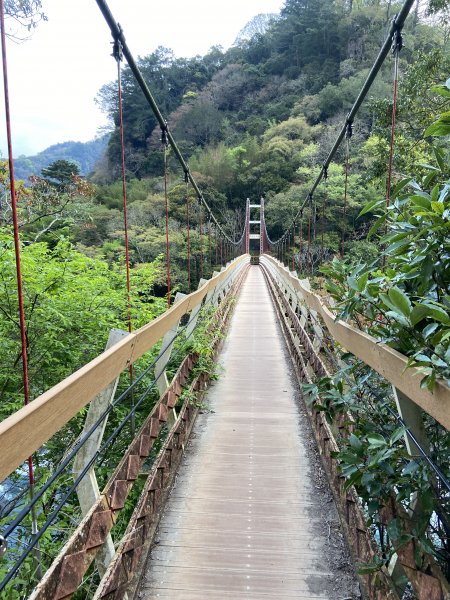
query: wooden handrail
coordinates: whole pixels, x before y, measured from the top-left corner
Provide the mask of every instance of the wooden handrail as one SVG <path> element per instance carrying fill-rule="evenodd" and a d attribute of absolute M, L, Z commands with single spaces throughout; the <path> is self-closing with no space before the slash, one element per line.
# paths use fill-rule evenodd
<path fill-rule="evenodd" d="M 272 265 L 289 284 L 292 288 L 299 292 L 307 306 L 318 313 L 322 318 L 329 332 L 338 343 L 384 377 L 388 381 L 407 396 L 448 430 L 450 429 L 450 389 L 444 381 L 437 381 L 432 392 L 419 386 L 424 375 L 415 367 L 407 367 L 408 358 L 387 345 L 378 341 L 372 336 L 337 318 L 324 303 L 320 296 L 312 292 L 280 262 L 272 257 L 265 255 L 261 259 Z"/>
<path fill-rule="evenodd" d="M 29 404 L 4 420 L 0 424 L 0 481 L 2 481 L 59 430 L 127 367 L 151 349 L 180 318 L 201 303 L 208 292 L 219 285 L 237 268 L 245 261 L 249 261 L 249 255 L 242 255 L 234 260 L 222 271 L 206 282 L 202 287 L 190 294 L 163 314 L 134 332 L 41 395 Z"/>

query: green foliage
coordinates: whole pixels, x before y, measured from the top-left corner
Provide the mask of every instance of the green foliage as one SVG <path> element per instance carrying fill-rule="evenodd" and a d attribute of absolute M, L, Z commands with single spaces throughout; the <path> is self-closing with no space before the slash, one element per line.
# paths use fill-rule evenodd
<path fill-rule="evenodd" d="M 241 231 L 244 199 L 265 196 L 270 235 L 276 237 L 297 211 L 330 148 L 342 120 L 365 79 L 387 28 L 391 3 L 365 1 L 287 0 L 280 16 L 226 52 L 214 47 L 206 56 L 180 60 L 163 47 L 137 61 L 208 202 L 232 236 Z M 436 378 L 449 378 L 450 309 L 448 227 L 450 208 L 448 170 L 444 136 L 448 134 L 448 82 L 442 85 L 450 69 L 445 37 L 439 26 L 431 26 L 418 15 L 407 24 L 406 47 L 402 54 L 394 180 L 398 183 L 390 210 L 383 210 L 392 108 L 392 71 L 387 63 L 371 91 L 371 100 L 361 108 L 351 142 L 347 201 L 344 218 L 344 153 L 338 153 L 303 217 L 303 236 L 313 209 L 317 210 L 316 235 L 331 256 L 339 252 L 343 233 L 346 238 L 346 262 L 335 260 L 323 270 L 341 315 L 407 355 L 423 372 L 423 384 L 432 390 Z M 116 84 L 104 85 L 97 98 L 113 125 L 107 156 L 95 170 L 96 189 L 63 164 L 73 160 L 86 175 L 104 149 L 105 139 L 89 149 L 68 143 L 50 149 L 48 154 L 16 160 L 19 178 L 44 169 L 44 178 L 34 176 L 29 185 L 17 181 L 21 226 L 29 359 L 33 398 L 100 352 L 111 326 L 125 327 L 127 313 L 124 270 L 123 209 Z M 332 380 L 318 382 L 312 391 L 316 408 L 323 411 L 331 421 L 350 410 L 355 424 L 347 441 L 341 440 L 339 458 L 348 486 L 355 484 L 366 505 L 368 518 L 385 542 L 377 510 L 390 494 L 407 508 L 411 494 L 419 492 L 425 508 L 433 510 L 429 473 L 422 463 L 408 457 L 402 442 L 403 429 L 388 419 L 392 399 L 383 383 L 356 363 Z M 123 74 L 128 213 L 134 326 L 142 325 L 165 309 L 166 279 L 160 267 L 165 253 L 165 204 L 159 127 L 128 67 Z M 10 226 L 9 185 L 5 162 L 0 167 L 1 217 L 0 256 L 0 395 L 3 417 L 21 406 L 20 352 Z M 187 290 L 186 193 L 190 194 L 191 287 L 214 268 L 214 230 L 204 221 L 200 238 L 200 211 L 192 190 L 187 192 L 175 158 L 169 154 L 169 229 L 172 279 L 175 289 Z M 37 474 L 44 482 L 81 429 L 83 411 L 46 446 L 45 456 L 39 456 Z M 200 356 L 196 369 L 215 374 L 208 320 L 205 316 L 192 341 L 176 340 L 180 354 L 171 361 L 169 372 L 175 372 L 184 351 L 190 348 Z M 41 541 L 46 561 L 55 542 L 81 518 L 74 503 Z M 103 484 L 130 440 L 131 427 L 127 426 L 97 471 Z M 395 518 L 388 526 L 390 542 L 377 563 L 364 568 L 378 569 L 392 550 L 406 540 L 400 522 Z M 17 597 L 34 580 L 33 565 L 28 561 L 10 598 Z M 448 443 L 439 431 L 433 439 L 433 452 L 447 465 Z M 39 2 L 11 2 L 9 11 L 26 10 L 29 18 L 41 10 Z M 425 523 L 419 522 L 412 533 L 424 549 L 429 543 Z M 39 509 L 40 523 L 51 511 L 58 494 L 46 497 Z M 123 404 L 111 415 L 107 435 L 130 409 Z M 423 130 L 439 139 L 440 148 L 422 141 Z M 152 392 L 136 419 L 142 418 L 157 398 Z M 131 499 L 114 535 L 120 536 L 132 504 Z M 430 2 L 430 12 L 445 8 L 447 1 Z M 377 399 L 366 393 L 365 383 L 377 390 Z M 146 356 L 135 365 L 137 373 L 148 362 Z M 380 261 L 380 244 L 385 246 L 385 266 Z M 213 239 L 212 256 L 207 248 L 209 233 Z M 152 382 L 146 375 L 139 392 Z M 128 380 L 122 377 L 118 388 L 124 390 Z M 60 493 L 69 483 L 69 477 L 61 481 Z M 405 179 L 402 173 L 414 173 L 414 179 Z M 90 596 L 85 587 L 78 597 Z"/>
<path fill-rule="evenodd" d="M 128 313 L 125 271 L 123 261 L 109 265 L 103 260 L 90 258 L 74 250 L 67 240 L 61 239 L 53 248 L 42 242 L 25 245 L 21 247 L 28 362 L 31 400 L 101 353 L 111 328 L 116 327 L 126 330 Z M 2 357 L 0 372 L 1 417 L 5 418 L 22 407 L 21 349 L 12 233 L 4 228 L 0 233 L 0 350 Z M 159 277 L 160 261 L 137 265 L 131 272 L 131 311 L 134 329 L 145 324 L 165 310 L 166 304 L 163 299 L 154 297 L 150 291 Z M 40 487 L 50 477 L 67 451 L 71 449 L 80 434 L 87 409 L 83 409 L 49 440 L 33 457 L 36 481 Z M 45 572 L 63 542 L 80 521 L 81 513 L 73 493 L 61 513 L 39 542 L 41 568 Z M 3 501 L 2 516 L 7 524 L 24 502 L 24 493 L 17 494 L 17 490 L 26 490 L 24 471 L 19 469 L 2 484 Z M 99 485 L 103 486 L 132 438 L 131 425 L 129 421 L 108 448 L 97 470 Z M 45 522 L 66 490 L 72 485 L 73 479 L 69 468 L 57 479 L 57 486 L 50 489 L 37 504 L 36 511 L 39 527 Z M 30 556 L 5 594 L 5 598 L 22 598 L 28 596 L 37 579 L 34 558 Z M 28 543 L 31 537 L 30 521 L 24 520 L 2 564 L 1 572 L 6 573 L 23 545 Z M 138 399 L 145 390 L 147 396 L 135 415 L 136 425 L 140 424 L 157 397 L 151 386 L 153 372 L 143 377 L 135 390 Z M 126 397 L 110 414 L 105 434 L 105 440 L 129 412 L 130 397 Z M 157 347 L 134 363 L 135 375 L 139 374 L 157 352 Z M 119 392 L 129 386 L 129 373 L 119 380 Z M 114 526 L 114 534 L 119 536 L 123 521 Z M 127 500 L 128 507 L 134 498 Z"/>
<path fill-rule="evenodd" d="M 72 175 L 72 165 L 65 161 L 58 161 L 67 171 L 61 172 L 50 170 L 52 174 L 63 178 L 48 180 L 35 176 L 31 177 L 28 185 L 21 181 L 16 181 L 16 197 L 18 214 L 22 227 L 22 234 L 30 241 L 44 240 L 54 244 L 60 235 L 70 236 L 70 227 L 81 223 L 88 218 L 88 212 L 93 190 L 92 185 L 78 175 Z M 10 191 L 8 163 L 0 160 L 0 194 L 5 198 L 5 202 L 0 203 L 0 226 L 12 224 L 12 208 L 10 203 L 7 199 Z"/>
<path fill-rule="evenodd" d="M 20 156 L 14 159 L 15 175 L 17 179 L 26 180 L 31 176 L 40 173 L 43 168 L 57 160 L 66 160 L 74 163 L 79 167 L 79 171 L 81 175 L 85 176 L 89 175 L 105 153 L 109 137 L 107 134 L 85 143 L 79 142 L 65 142 L 53 145 L 33 156 Z"/>
<path fill-rule="evenodd" d="M 434 123 L 427 128 L 424 134 L 426 136 L 438 136 L 436 137 L 446 136 L 450 135 L 450 111 L 444 111 L 440 116 Z M 432 87 L 432 91 L 444 98 L 448 101 L 450 98 L 450 79 L 448 79 L 445 84 L 441 85 L 437 85 Z"/>
<path fill-rule="evenodd" d="M 42 169 L 42 174 L 48 183 L 49 183 L 63 189 L 66 186 L 72 183 L 74 177 L 78 176 L 80 172 L 78 165 L 70 161 L 60 159 L 60 160 L 55 161 L 46 167 Z"/>
<path fill-rule="evenodd" d="M 314 384 L 303 386 L 307 401 L 316 410 L 324 413 L 332 426 L 338 422 L 345 425 L 348 435 L 338 435 L 339 451 L 335 454 L 345 481 L 346 490 L 354 486 L 363 503 L 368 523 L 374 531 L 379 547 L 379 554 L 374 563 L 361 566 L 360 572 L 364 573 L 378 570 L 388 562 L 396 550 L 411 540 L 415 540 L 417 565 L 421 567 L 424 552 L 443 558 L 446 554 L 445 539 L 430 523 L 430 516 L 434 510 L 445 513 L 448 502 L 444 494 L 437 498 L 433 484 L 434 475 L 426 463 L 418 457 L 409 455 L 404 442 L 406 428 L 392 417 L 392 413 L 396 408 L 390 386 L 376 373 L 350 355 L 342 355 L 346 365 L 333 376 L 321 378 Z M 448 475 L 449 435 L 433 423 L 426 423 L 433 456 L 438 457 L 441 470 Z M 395 500 L 398 508 L 386 526 L 383 510 L 389 499 Z M 410 524 L 405 517 L 419 498 L 420 509 Z M 399 310 L 407 311 L 407 302 L 399 295 L 394 295 Z"/>
<path fill-rule="evenodd" d="M 51 250 L 46 243 L 37 243 L 22 247 L 22 266 L 25 294 L 24 298 L 27 328 L 27 347 L 32 397 L 39 395 L 101 352 L 111 327 L 126 328 L 127 310 L 125 275 L 123 266 L 117 265 L 111 269 L 105 261 L 89 258 L 72 249 L 67 241 L 62 240 Z M 0 396 L 2 417 L 9 415 L 21 406 L 21 372 L 17 367 L 20 360 L 20 334 L 17 321 L 17 300 L 14 265 L 14 252 L 10 233 L 4 230 L 0 238 L 0 339 L 2 362 L 0 369 Z M 155 263 L 141 266 L 132 270 L 132 315 L 135 328 L 150 320 L 163 309 L 162 303 L 151 296 L 149 290 L 158 273 L 159 265 Z"/>
<path fill-rule="evenodd" d="M 385 211 L 383 201 L 373 201 L 361 211 L 361 215 L 371 212 L 376 214 L 378 218 L 372 228 L 373 235 L 380 229 L 386 232 L 379 237 L 384 249 L 385 265 L 359 263 L 353 266 L 334 260 L 332 264 L 323 268 L 323 272 L 330 278 L 329 291 L 337 301 L 341 317 L 363 323 L 371 334 L 410 357 L 409 365 L 417 366 L 425 374 L 421 384 L 432 390 L 437 378 L 450 380 L 450 319 L 449 315 L 450 303 L 449 286 L 450 250 L 448 242 L 448 223 L 450 211 L 450 186 L 448 178 L 448 167 L 441 149 L 435 148 L 436 166 L 423 167 L 429 172 L 418 180 L 406 179 L 400 182 L 394 191 L 395 202 Z"/>

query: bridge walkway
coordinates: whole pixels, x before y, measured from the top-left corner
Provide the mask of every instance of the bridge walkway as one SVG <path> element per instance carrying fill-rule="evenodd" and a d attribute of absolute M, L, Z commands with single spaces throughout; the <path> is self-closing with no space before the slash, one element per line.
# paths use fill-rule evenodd
<path fill-rule="evenodd" d="M 308 457 L 309 453 L 303 427 L 299 422 L 298 393 L 291 377 L 291 367 L 273 305 L 261 269 L 252 265 L 242 288 L 220 358 L 220 377 L 209 390 L 206 400 L 209 409 L 197 421 L 189 450 L 185 456 L 161 521 L 155 544 L 148 558 L 138 597 L 146 600 L 167 599 L 199 600 L 210 598 L 261 600 L 273 598 L 297 598 L 303 600 L 353 598 L 348 588 L 354 588 L 354 582 L 348 582 L 346 593 L 337 593 L 336 576 L 329 568 L 330 526 L 326 527 Z M 336 532 L 332 532 L 331 544 L 336 544 Z"/>

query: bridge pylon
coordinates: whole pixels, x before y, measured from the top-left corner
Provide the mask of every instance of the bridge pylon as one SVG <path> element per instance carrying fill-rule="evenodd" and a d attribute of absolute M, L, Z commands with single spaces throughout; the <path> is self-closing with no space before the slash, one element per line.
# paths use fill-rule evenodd
<path fill-rule="evenodd" d="M 245 228 L 246 236 L 246 252 L 254 255 L 258 249 L 259 254 L 263 254 L 267 249 L 267 237 L 264 216 L 264 200 L 262 197 L 259 204 L 253 203 L 247 197 L 246 206 L 246 224 Z M 257 240 L 259 243 L 252 246 L 252 240 Z M 255 213 L 258 209 L 258 214 Z"/>

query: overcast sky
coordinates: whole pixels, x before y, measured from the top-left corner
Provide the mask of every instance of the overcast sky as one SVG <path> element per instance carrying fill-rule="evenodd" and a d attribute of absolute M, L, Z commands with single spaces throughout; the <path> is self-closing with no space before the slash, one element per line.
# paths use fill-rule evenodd
<path fill-rule="evenodd" d="M 9 41 L 7 50 L 14 156 L 33 154 L 55 143 L 71 140 L 87 141 L 95 137 L 99 127 L 105 123 L 105 118 L 93 102 L 99 88 L 116 77 L 115 61 L 111 57 L 110 33 L 95 0 L 43 0 L 43 6 L 49 21 L 40 24 L 29 40 L 19 44 Z M 161 45 L 172 49 L 177 57 L 188 57 L 205 54 L 212 45 L 221 45 L 226 49 L 233 43 L 240 30 L 256 15 L 262 13 L 278 13 L 285 2 L 281 0 L 164 0 L 109 0 L 108 4 L 116 20 L 122 25 L 129 48 L 135 57 L 148 54 Z M 6 153 L 3 92 L 2 87 L 1 96 L 0 152 L 3 157 Z"/>

